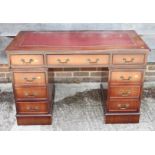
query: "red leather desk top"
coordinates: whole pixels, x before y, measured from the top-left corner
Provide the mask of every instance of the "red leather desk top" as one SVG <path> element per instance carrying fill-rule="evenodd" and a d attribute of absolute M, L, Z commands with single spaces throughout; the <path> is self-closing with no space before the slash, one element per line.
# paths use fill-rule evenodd
<path fill-rule="evenodd" d="M 13 41 L 8 47 L 7 50 L 41 50 L 45 51 L 56 50 L 104 50 L 111 49 L 109 50 L 116 49 L 149 49 L 145 43 L 143 41 L 137 34 L 135 31 L 67 31 L 37 32 L 28 32 L 24 31 L 19 33 Z"/>

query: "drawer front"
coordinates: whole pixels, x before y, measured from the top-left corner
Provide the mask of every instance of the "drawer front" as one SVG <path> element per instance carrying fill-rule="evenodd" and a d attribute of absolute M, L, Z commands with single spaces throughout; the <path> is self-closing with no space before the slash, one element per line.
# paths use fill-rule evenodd
<path fill-rule="evenodd" d="M 37 73 L 39 72 L 14 72 L 13 75 L 14 79 L 14 82 L 17 86 L 18 84 L 20 85 L 35 84 L 39 84 L 41 85 L 46 84 L 46 79 L 45 74 L 44 72 L 40 73 L 42 72 Z"/>
<path fill-rule="evenodd" d="M 72 65 L 103 65 L 103 64 L 105 65 L 109 63 L 109 55 L 47 55 L 47 61 L 48 65 L 65 65 L 63 66 Z"/>
<path fill-rule="evenodd" d="M 23 99 L 23 98 L 27 99 L 44 98 L 44 99 L 47 98 L 48 94 L 47 96 L 47 87 L 33 87 L 29 86 L 31 87 L 19 87 L 17 88 L 16 86 L 15 91 L 16 98 L 20 98 Z"/>
<path fill-rule="evenodd" d="M 113 55 L 113 64 L 131 65 L 138 64 L 138 65 L 143 64 L 145 64 L 145 55 L 143 54 L 139 55 Z"/>
<path fill-rule="evenodd" d="M 110 97 L 123 97 L 123 98 L 127 97 L 131 97 L 138 98 L 140 94 L 140 89 L 141 91 L 140 86 L 119 86 L 115 87 L 113 86 L 111 87 L 110 88 Z"/>
<path fill-rule="evenodd" d="M 40 66 L 44 64 L 43 57 L 43 55 L 11 55 L 10 57 L 10 61 L 11 65 L 16 66 L 16 65 L 19 66 L 17 65 L 29 67 L 32 66 Z"/>
<path fill-rule="evenodd" d="M 139 101 L 135 100 L 123 99 L 119 100 L 115 100 L 111 101 L 108 102 L 108 111 L 111 112 L 137 112 L 139 109 L 139 103 L 140 105 Z"/>
<path fill-rule="evenodd" d="M 129 71 L 131 72 L 125 71 L 112 71 L 111 74 L 111 82 L 115 83 L 119 82 L 126 83 L 138 83 L 142 82 L 142 78 L 143 76 L 142 74 L 144 73 L 140 72 L 137 71 L 137 72 L 132 71 L 134 72 Z"/>
<path fill-rule="evenodd" d="M 20 114 L 44 114 L 48 113 L 48 103 L 46 102 L 18 102 L 16 103 L 17 109 L 17 113 Z"/>

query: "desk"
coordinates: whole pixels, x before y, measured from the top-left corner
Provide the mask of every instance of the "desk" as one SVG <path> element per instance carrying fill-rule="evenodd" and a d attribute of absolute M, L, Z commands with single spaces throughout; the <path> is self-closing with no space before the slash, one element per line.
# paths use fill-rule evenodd
<path fill-rule="evenodd" d="M 48 81 L 48 68 L 87 67 L 107 67 L 109 71 L 107 100 L 104 107 L 105 114 L 104 112 L 105 123 L 138 123 L 140 115 L 140 104 L 143 87 L 144 75 L 149 49 L 142 39 L 137 35 L 135 31 L 58 31 L 54 32 L 20 32 L 6 49 L 8 57 L 10 68 L 12 72 L 13 89 L 15 98 L 17 115 L 16 116 L 18 125 L 46 125 L 52 123 L 52 102 L 53 104 L 52 96 L 53 90 L 50 89 Z"/>

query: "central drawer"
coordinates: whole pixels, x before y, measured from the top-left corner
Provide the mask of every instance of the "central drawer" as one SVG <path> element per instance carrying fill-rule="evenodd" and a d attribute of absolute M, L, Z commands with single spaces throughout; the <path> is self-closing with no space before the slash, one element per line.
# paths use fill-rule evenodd
<path fill-rule="evenodd" d="M 111 99 L 112 97 L 116 97 L 131 98 L 139 98 L 140 94 L 141 87 L 140 86 L 136 86 L 132 85 L 133 86 L 128 86 L 122 85 L 124 86 L 111 86 L 109 92 L 110 90 L 110 95 Z"/>
<path fill-rule="evenodd" d="M 73 65 L 78 65 L 76 66 L 81 65 L 108 65 L 109 63 L 109 56 L 108 54 L 106 55 L 47 55 L 47 64 L 50 65 L 60 66 L 64 65 L 62 66 Z"/>
<path fill-rule="evenodd" d="M 14 72 L 13 75 L 15 85 L 25 85 L 29 84 L 34 85 L 32 84 L 37 85 L 35 84 L 39 85 L 37 84 L 41 85 L 45 85 L 46 83 L 46 79 L 45 72 Z"/>
<path fill-rule="evenodd" d="M 27 87 L 16 87 L 15 90 L 15 94 L 17 99 L 47 99 L 48 96 L 47 91 L 47 87 L 34 87 L 31 86 Z"/>
<path fill-rule="evenodd" d="M 48 111 L 49 105 L 48 107 L 48 102 L 40 101 L 36 102 L 18 102 L 16 103 L 17 107 L 17 113 L 20 114 L 44 114 L 48 113 L 49 109 Z"/>

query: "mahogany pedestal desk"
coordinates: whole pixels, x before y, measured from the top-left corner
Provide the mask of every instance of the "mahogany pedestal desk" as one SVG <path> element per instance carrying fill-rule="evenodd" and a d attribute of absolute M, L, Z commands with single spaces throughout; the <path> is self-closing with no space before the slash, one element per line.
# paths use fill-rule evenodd
<path fill-rule="evenodd" d="M 140 103 L 142 94 L 144 75 L 149 49 L 142 39 L 134 32 L 136 31 L 67 31 L 45 32 L 20 32 L 6 49 L 8 57 L 10 68 L 12 72 L 13 89 L 15 98 L 17 115 L 16 116 L 18 125 L 48 125 L 52 123 L 52 97 L 53 90 L 50 91 L 48 80 L 48 68 L 63 68 L 67 67 L 71 68 L 76 67 L 107 67 L 109 71 L 107 100 L 104 107 L 105 115 L 104 113 L 105 123 L 138 123 L 140 115 Z"/>

